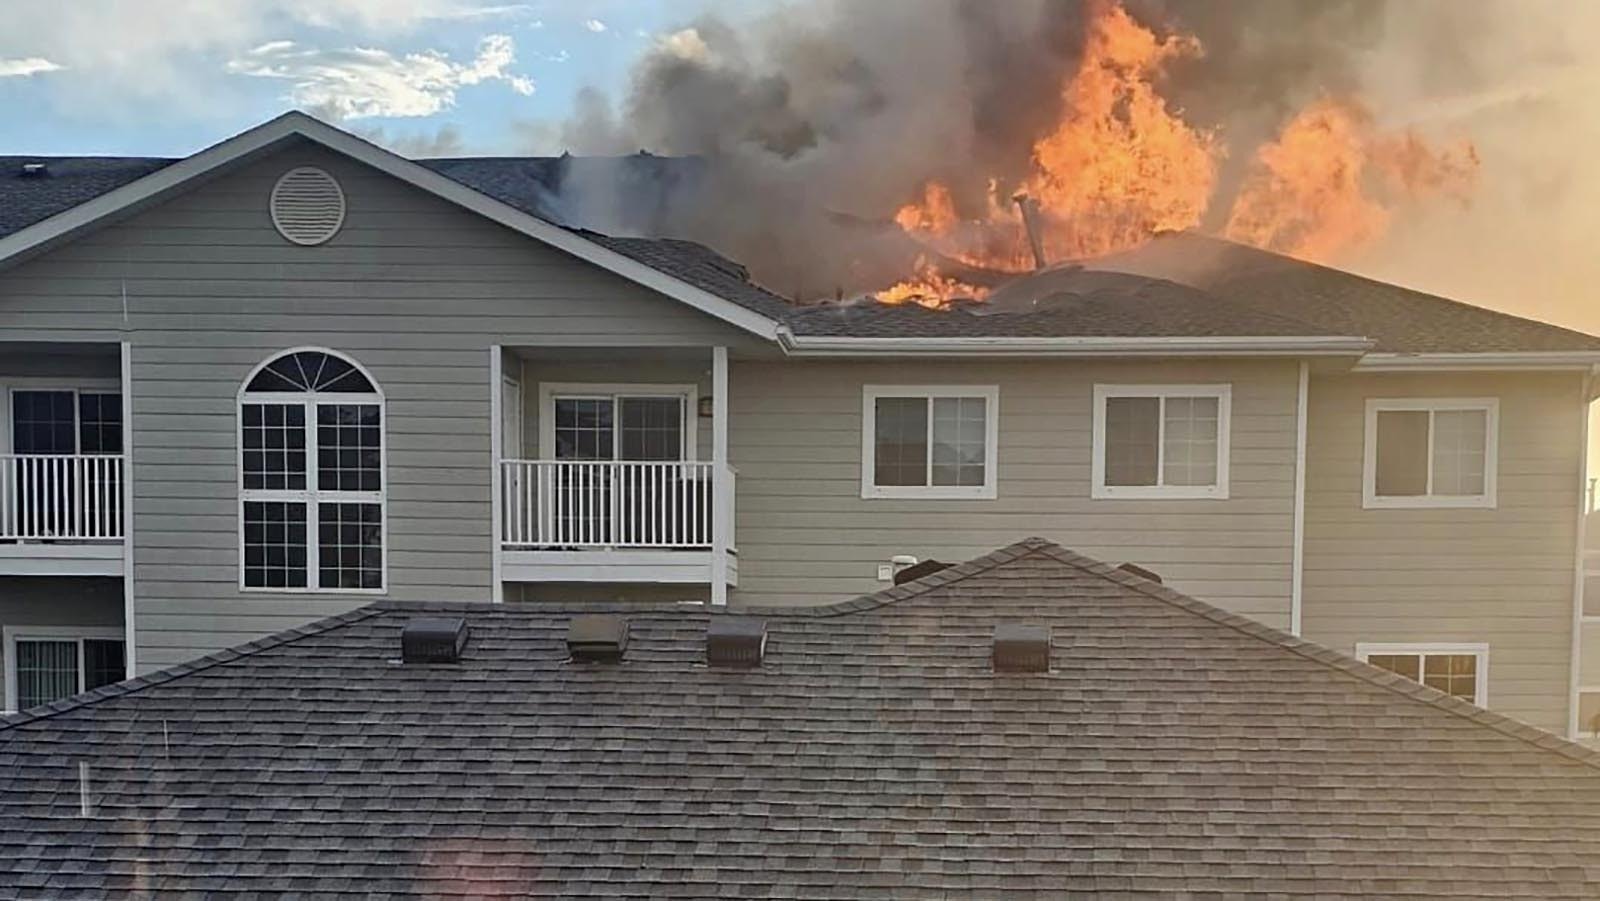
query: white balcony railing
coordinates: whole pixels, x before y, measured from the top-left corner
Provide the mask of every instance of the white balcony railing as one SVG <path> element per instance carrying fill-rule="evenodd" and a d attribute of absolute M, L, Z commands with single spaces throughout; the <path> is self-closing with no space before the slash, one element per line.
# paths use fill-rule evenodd
<path fill-rule="evenodd" d="M 0 454 L 0 541 L 29 540 L 108 541 L 123 539 L 123 494 L 124 458 L 120 455 L 34 455 Z"/>
<path fill-rule="evenodd" d="M 669 462 L 542 460 L 503 460 L 502 465 L 502 543 L 507 548 L 530 549 L 636 548 L 645 549 L 710 549 L 713 544 L 713 463 L 697 461 Z M 733 474 L 729 469 L 729 507 L 733 505 Z"/>

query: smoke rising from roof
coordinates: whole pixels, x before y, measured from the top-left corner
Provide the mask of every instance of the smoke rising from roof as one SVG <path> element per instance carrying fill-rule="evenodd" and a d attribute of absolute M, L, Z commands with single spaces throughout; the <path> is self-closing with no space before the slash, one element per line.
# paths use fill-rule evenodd
<path fill-rule="evenodd" d="M 653 154 L 701 157 L 693 178 L 674 178 L 645 217 L 637 209 L 637 184 L 624 189 L 602 167 L 566 181 L 563 200 L 585 223 L 603 230 L 671 235 L 699 240 L 750 266 L 756 278 L 778 292 L 809 299 L 880 288 L 903 274 L 916 247 L 889 219 L 931 179 L 949 185 L 959 206 L 980 206 L 995 178 L 1003 189 L 1026 178 L 1033 142 L 1063 115 L 1061 85 L 1078 64 L 1086 23 L 1099 0 L 877 0 L 871 3 L 823 0 L 784 8 L 759 21 L 736 26 L 708 14 L 657 40 L 635 64 L 629 92 L 616 101 L 586 90 L 569 120 L 545 130 L 544 143 L 584 155 Z M 1462 260 L 1459 241 L 1503 269 L 1537 264 L 1491 244 L 1509 214 L 1528 219 L 1546 204 L 1593 223 L 1600 202 L 1579 210 L 1561 193 L 1579 155 L 1559 164 L 1516 143 L 1536 123 L 1558 134 L 1557 108 L 1600 132 L 1600 113 L 1571 109 L 1579 95 L 1556 98 L 1571 67 L 1584 65 L 1579 18 L 1600 20 L 1594 11 L 1549 3 L 1451 2 L 1447 0 L 1233 0 L 1124 0 L 1129 14 L 1159 34 L 1180 32 L 1196 36 L 1204 53 L 1174 62 L 1158 87 L 1187 123 L 1215 133 L 1223 148 L 1215 193 L 1225 198 L 1238 188 L 1257 148 L 1305 104 L 1331 94 L 1360 96 L 1381 122 L 1451 136 L 1466 135 L 1482 145 L 1484 196 L 1468 210 L 1453 206 L 1398 223 L 1380 243 L 1339 264 L 1412 285 L 1570 323 L 1563 310 L 1518 308 L 1508 297 L 1483 296 L 1483 287 L 1505 283 L 1466 274 L 1482 262 Z M 1556 224 L 1542 221 L 1514 243 L 1538 242 Z M 1201 228 L 1217 229 L 1228 205 L 1214 202 Z"/>

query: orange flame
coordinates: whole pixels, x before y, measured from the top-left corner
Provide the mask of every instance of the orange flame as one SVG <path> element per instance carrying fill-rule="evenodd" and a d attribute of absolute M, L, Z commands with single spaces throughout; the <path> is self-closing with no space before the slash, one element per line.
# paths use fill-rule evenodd
<path fill-rule="evenodd" d="M 1478 159 L 1470 143 L 1452 150 L 1436 151 L 1413 132 L 1396 136 L 1379 134 L 1367 109 L 1354 100 L 1326 98 L 1307 107 L 1288 123 L 1276 141 L 1258 149 L 1254 167 L 1233 205 L 1224 233 L 1227 238 L 1321 263 L 1372 242 L 1386 231 L 1391 219 L 1393 202 L 1447 195 L 1465 202 L 1475 179 Z"/>
<path fill-rule="evenodd" d="M 1190 126 L 1155 88 L 1170 63 L 1202 54 L 1198 40 L 1180 33 L 1163 37 L 1133 19 L 1116 0 L 1086 0 L 1089 18 L 1081 62 L 1061 88 L 1063 114 L 1050 131 L 1032 143 L 1030 172 L 1019 187 L 1038 205 L 1040 236 L 1047 258 L 1055 261 L 1104 255 L 1135 247 L 1161 232 L 1198 227 L 1213 199 L 1222 147 L 1215 133 Z M 1380 134 L 1364 107 L 1354 101 L 1323 99 L 1294 116 L 1275 141 L 1259 149 L 1245 184 L 1234 200 L 1223 231 L 1231 239 L 1310 259 L 1325 260 L 1381 236 L 1396 204 L 1446 196 L 1466 200 L 1479 162 L 1470 144 L 1439 152 L 1415 134 Z M 991 177 L 980 209 L 961 209 L 960 198 L 946 183 L 931 181 L 921 187 L 921 196 L 898 209 L 893 219 L 904 232 L 940 258 L 973 267 L 1012 272 L 1028 271 L 1034 263 L 1023 221 L 1008 193 Z M 981 293 L 941 272 L 937 262 L 919 256 L 913 277 L 877 295 L 881 301 L 938 303 Z"/>

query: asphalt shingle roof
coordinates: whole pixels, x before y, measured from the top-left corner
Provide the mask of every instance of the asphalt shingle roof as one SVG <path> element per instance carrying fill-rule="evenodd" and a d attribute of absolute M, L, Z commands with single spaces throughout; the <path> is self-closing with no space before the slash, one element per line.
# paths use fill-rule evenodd
<path fill-rule="evenodd" d="M 759 670 L 710 669 L 702 662 L 705 607 L 379 604 L 168 671 L 0 720 L 0 897 L 149 893 L 179 897 L 228 892 L 459 897 L 513 895 L 573 898 L 1046 898 L 1128 896 L 1215 897 L 1593 898 L 1600 886 L 1600 760 L 1593 752 L 1033 539 L 880 594 L 828 607 L 766 610 L 768 659 Z M 461 664 L 398 664 L 398 632 L 411 615 L 463 614 L 473 632 Z M 626 659 L 617 665 L 568 663 L 563 633 L 575 611 L 626 610 L 633 626 Z M 1050 624 L 1055 640 L 1051 673 L 995 675 L 988 665 L 990 632 L 998 622 Z M 91 817 L 80 817 L 79 761 L 90 763 Z"/>
<path fill-rule="evenodd" d="M 786 325 L 797 335 L 841 337 L 1246 337 L 1341 336 L 1372 339 L 1380 352 L 1446 352 L 1600 351 L 1600 338 L 1481 308 L 1193 233 L 1164 235 L 1133 251 L 1090 263 L 1086 268 L 1024 275 L 1001 290 L 1016 295 L 1054 296 L 1061 301 L 999 315 L 975 315 L 965 304 L 942 310 L 869 302 L 801 306 L 755 283 L 742 266 L 695 242 L 670 238 L 613 236 L 590 230 L 583 211 L 566 207 L 561 189 L 567 179 L 604 179 L 614 192 L 640 200 L 607 213 L 626 219 L 613 224 L 633 234 L 659 234 L 665 201 L 674 185 L 692 184 L 704 160 L 636 155 L 616 158 L 526 157 L 430 159 L 416 162 L 513 207 L 572 229 L 594 242 Z M 0 238 L 174 162 L 169 159 L 0 156 Z M 53 174 L 48 178 L 18 178 L 22 162 L 45 161 Z M 1140 278 L 1109 289 L 1102 279 L 1108 269 Z"/>

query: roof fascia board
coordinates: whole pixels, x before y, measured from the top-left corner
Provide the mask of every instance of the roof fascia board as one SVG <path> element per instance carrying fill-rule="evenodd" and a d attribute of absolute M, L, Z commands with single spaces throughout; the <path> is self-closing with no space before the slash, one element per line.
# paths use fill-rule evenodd
<path fill-rule="evenodd" d="M 832 356 L 1047 357 L 1208 356 L 1349 356 L 1362 354 L 1373 345 L 1366 338 L 1316 336 L 1308 337 L 1082 337 L 990 337 L 904 338 L 795 336 L 784 330 L 779 338 L 789 356 Z"/>
<path fill-rule="evenodd" d="M 402 157 L 300 112 L 289 112 L 115 190 L 0 239 L 0 265 L 70 237 L 106 217 L 178 189 L 190 181 L 248 157 L 290 136 L 300 136 L 520 233 L 538 240 L 767 340 L 777 340 L 778 322 L 583 238 L 570 231 L 523 212 Z"/>
<path fill-rule="evenodd" d="M 1558 351 L 1552 352 L 1450 353 L 1368 353 L 1353 368 L 1363 372 L 1445 371 L 1530 370 L 1586 370 L 1600 364 L 1600 351 Z"/>

